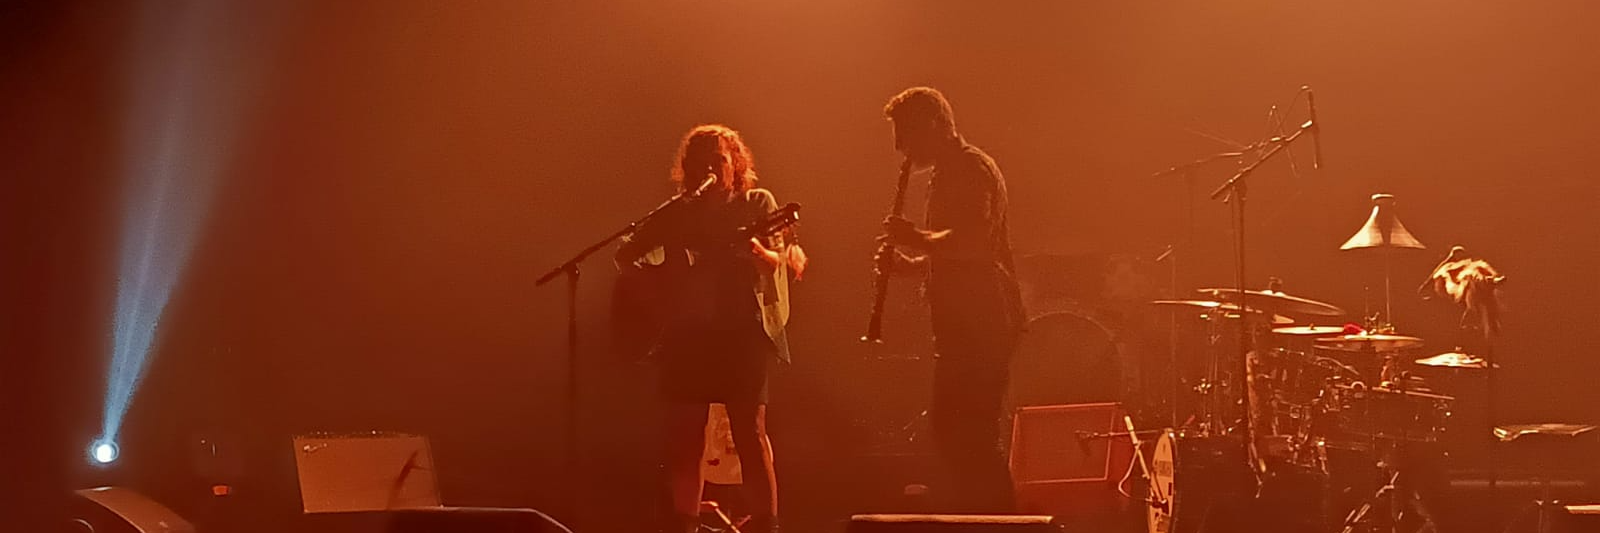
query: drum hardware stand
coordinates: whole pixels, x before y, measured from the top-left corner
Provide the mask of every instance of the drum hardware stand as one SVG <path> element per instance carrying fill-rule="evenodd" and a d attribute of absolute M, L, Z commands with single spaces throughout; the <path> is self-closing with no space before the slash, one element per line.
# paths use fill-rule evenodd
<path fill-rule="evenodd" d="M 1401 459 L 1403 443 L 1396 443 L 1388 453 L 1392 454 L 1390 460 L 1380 460 L 1376 465 L 1379 470 L 1387 474 L 1385 483 L 1373 494 L 1363 501 L 1361 505 L 1346 516 L 1340 533 L 1354 533 L 1358 525 L 1370 522 L 1373 511 L 1381 506 L 1387 507 L 1381 514 L 1381 522 L 1371 531 L 1386 531 L 1398 533 L 1402 516 L 1408 508 L 1423 522 L 1415 531 L 1419 533 L 1432 533 L 1438 530 L 1430 512 L 1423 505 L 1419 496 L 1414 489 L 1400 487 L 1403 469 L 1398 463 Z"/>
<path fill-rule="evenodd" d="M 1181 372 L 1179 370 L 1178 341 L 1178 309 L 1172 309 L 1168 313 L 1169 337 L 1168 341 L 1169 347 L 1168 361 L 1171 383 L 1168 402 L 1169 420 L 1169 427 L 1179 427 L 1179 402 L 1182 392 Z M 1176 255 L 1176 245 L 1170 243 L 1163 252 L 1157 256 L 1154 262 L 1159 263 L 1165 261 L 1169 267 L 1169 291 L 1168 298 L 1177 299 L 1178 275 L 1178 259 Z M 1186 170 L 1185 177 L 1187 183 L 1193 183 Z"/>
<path fill-rule="evenodd" d="M 1375 467 L 1386 481 L 1356 509 L 1348 513 L 1340 533 L 1353 533 L 1358 525 L 1369 521 L 1371 512 L 1381 504 L 1386 508 L 1382 515 L 1382 520 L 1372 531 L 1400 532 L 1401 519 L 1408 509 L 1422 521 L 1415 533 L 1432 533 L 1437 531 L 1437 525 L 1414 488 L 1399 485 L 1406 467 L 1402 463 L 1406 460 L 1405 453 L 1406 445 L 1410 441 L 1409 426 L 1402 424 L 1400 434 L 1387 446 L 1383 446 Z M 1377 404 L 1378 394 L 1369 389 L 1362 410 L 1362 419 L 1373 420 L 1372 410 Z M 1384 442 L 1382 423 L 1372 426 L 1371 448 L 1376 454 Z M 1404 380 L 1397 380 L 1385 388 L 1391 388 L 1398 394 L 1406 394 Z"/>
<path fill-rule="evenodd" d="M 1552 498 L 1551 491 L 1552 481 L 1541 474 L 1537 481 L 1540 486 L 1538 499 L 1533 502 L 1508 521 L 1503 533 L 1514 533 L 1523 517 L 1530 513 L 1534 514 L 1534 524 L 1533 533 L 1550 533 L 1551 525 L 1549 515 L 1559 511 L 1564 512 L 1565 505 Z"/>
<path fill-rule="evenodd" d="M 1169 298 L 1178 298 L 1178 288 L 1180 284 L 1180 263 L 1187 261 L 1186 254 L 1193 249 L 1194 235 L 1194 211 L 1195 169 L 1216 161 L 1238 159 L 1249 153 L 1255 147 L 1245 147 L 1236 151 L 1216 154 L 1166 169 L 1152 175 L 1153 179 L 1173 175 L 1181 175 L 1183 184 L 1177 197 L 1179 215 L 1176 220 L 1180 226 L 1174 237 L 1177 242 L 1169 245 L 1156 259 L 1157 264 L 1165 260 L 1169 266 Z M 1169 311 L 1169 368 L 1172 383 L 1169 392 L 1169 424 L 1174 428 L 1181 427 L 1185 421 L 1180 420 L 1180 402 L 1184 389 L 1179 368 L 1177 310 Z"/>
<path fill-rule="evenodd" d="M 1552 488 L 1558 483 L 1555 478 L 1557 470 L 1551 467 L 1547 454 L 1536 454 L 1541 458 L 1534 466 L 1534 479 L 1539 489 L 1538 498 L 1524 507 L 1508 521 L 1503 531 L 1509 533 L 1516 532 L 1527 514 L 1534 513 L 1534 533 L 1549 533 L 1551 513 L 1565 513 L 1565 505 L 1553 497 Z M 1587 433 L 1595 431 L 1596 427 L 1591 425 L 1557 423 L 1518 427 L 1518 426 L 1495 427 L 1496 445 L 1509 445 L 1532 438 L 1536 444 L 1561 438 L 1574 439 Z M 1490 482 L 1495 479 L 1491 473 Z"/>
<path fill-rule="evenodd" d="M 567 327 L 566 342 L 567 351 L 566 426 L 566 475 L 573 478 L 577 475 L 579 463 L 578 427 L 579 341 L 578 308 L 578 290 L 580 275 L 579 265 L 591 255 L 634 232 L 661 212 L 673 205 L 698 197 L 698 193 L 710 184 L 709 180 L 697 190 L 681 192 L 651 210 L 641 217 L 585 248 L 539 277 L 535 282 L 535 286 L 543 286 L 558 277 L 566 278 Z M 577 501 L 577 491 L 568 491 L 566 523 L 580 523 Z"/>
<path fill-rule="evenodd" d="M 1223 410 L 1223 399 L 1220 393 L 1226 389 L 1221 388 L 1221 366 L 1219 325 L 1227 318 L 1225 310 L 1206 315 L 1207 345 L 1209 356 L 1204 377 L 1194 388 L 1201 397 L 1204 408 L 1201 419 L 1201 435 L 1222 435 L 1225 431 L 1219 418 Z"/>
<path fill-rule="evenodd" d="M 1485 407 L 1491 428 L 1497 427 L 1497 404 L 1496 377 L 1497 371 L 1494 341 L 1489 331 L 1483 331 L 1486 347 L 1484 356 L 1487 374 L 1485 380 Z M 1496 446 L 1491 445 L 1487 451 L 1488 475 L 1488 496 L 1492 502 L 1497 497 L 1498 469 Z"/>

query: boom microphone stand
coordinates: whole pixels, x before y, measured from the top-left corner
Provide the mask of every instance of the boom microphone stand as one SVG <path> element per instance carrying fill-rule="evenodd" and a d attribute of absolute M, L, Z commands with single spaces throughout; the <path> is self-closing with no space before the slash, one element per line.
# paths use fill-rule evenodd
<path fill-rule="evenodd" d="M 574 478 L 578 470 L 578 431 L 579 337 L 577 297 L 581 263 L 594 253 L 631 234 L 660 213 L 672 206 L 696 197 L 714 182 L 714 178 L 709 178 L 695 189 L 679 193 L 642 216 L 587 247 L 545 273 L 536 280 L 535 286 L 543 286 L 563 274 L 567 282 L 567 306 L 568 314 L 566 342 L 567 348 L 567 386 L 566 391 L 567 409 L 565 423 L 566 468 L 569 479 Z M 568 491 L 567 511 L 568 523 L 574 523 L 577 516 L 576 494 L 580 491 Z"/>
<path fill-rule="evenodd" d="M 1243 167 L 1211 193 L 1210 198 L 1233 204 L 1234 240 L 1239 312 L 1242 320 L 1247 320 L 1249 311 L 1247 304 L 1249 298 L 1245 288 L 1246 272 L 1245 206 L 1247 194 L 1247 178 L 1262 164 L 1281 152 L 1308 131 L 1317 127 L 1315 120 L 1307 120 L 1287 137 L 1274 136 L 1266 142 L 1271 146 L 1258 159 Z M 1256 450 L 1254 420 L 1247 400 L 1243 438 L 1245 442 L 1246 456 L 1252 472 L 1260 483 L 1265 466 Z M 1240 352 L 1238 372 L 1247 381 L 1246 388 L 1250 379 L 1248 358 L 1252 347 L 1252 334 L 1248 327 L 1240 331 L 1239 348 Z"/>

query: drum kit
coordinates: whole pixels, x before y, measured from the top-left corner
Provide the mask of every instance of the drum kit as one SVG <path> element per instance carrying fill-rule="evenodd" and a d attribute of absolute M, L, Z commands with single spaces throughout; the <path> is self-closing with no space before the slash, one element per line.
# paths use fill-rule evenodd
<path fill-rule="evenodd" d="M 1150 304 L 1207 324 L 1209 331 L 1228 330 L 1251 336 L 1250 350 L 1242 355 L 1224 347 L 1212 349 L 1201 376 L 1186 376 L 1183 381 L 1195 401 L 1172 403 L 1178 426 L 1162 432 L 1150 452 L 1147 524 L 1149 533 L 1193 533 L 1227 531 L 1426 531 L 1434 525 L 1416 489 L 1430 462 L 1416 457 L 1437 453 L 1455 397 L 1436 390 L 1411 370 L 1442 369 L 1470 373 L 1488 373 L 1492 367 L 1484 358 L 1464 353 L 1424 354 L 1422 338 L 1400 334 L 1374 316 L 1359 324 L 1344 322 L 1345 310 L 1328 303 L 1283 292 L 1276 279 L 1266 289 L 1202 288 L 1193 299 L 1157 299 Z M 1392 216 L 1392 196 L 1376 194 L 1373 215 L 1343 249 L 1380 249 L 1386 256 L 1395 248 L 1421 248 L 1421 244 Z M 1211 345 L 1226 335 L 1211 334 Z"/>

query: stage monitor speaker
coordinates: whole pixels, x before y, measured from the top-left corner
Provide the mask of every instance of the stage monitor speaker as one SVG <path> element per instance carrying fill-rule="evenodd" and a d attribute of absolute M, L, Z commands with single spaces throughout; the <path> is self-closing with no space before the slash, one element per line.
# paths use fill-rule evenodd
<path fill-rule="evenodd" d="M 1048 514 L 1072 519 L 1110 514 L 1125 506 L 1128 501 L 1117 492 L 1117 486 L 1133 459 L 1133 448 L 1123 423 L 1124 411 L 1119 403 L 1093 403 L 1086 404 L 1020 407 L 1014 412 L 1010 462 L 1019 508 L 1022 512 Z"/>
<path fill-rule="evenodd" d="M 293 443 L 304 513 L 358 512 L 441 507 L 441 503 L 430 447 L 426 437 L 400 433 L 367 432 L 341 435 L 317 434 L 294 436 Z"/>
<path fill-rule="evenodd" d="M 517 508 L 441 507 L 440 508 L 396 510 L 389 513 L 387 533 L 572 533 L 568 528 L 546 514 L 532 509 Z"/>
<path fill-rule="evenodd" d="M 851 517 L 846 533 L 1060 533 L 1061 529 L 1052 516 L 1034 515 L 951 515 L 929 514 L 860 514 Z"/>
<path fill-rule="evenodd" d="M 73 527 L 67 530 L 81 533 L 194 533 L 195 529 L 190 523 L 168 508 L 130 489 L 118 487 L 101 487 L 74 491 L 82 500 L 72 508 Z"/>

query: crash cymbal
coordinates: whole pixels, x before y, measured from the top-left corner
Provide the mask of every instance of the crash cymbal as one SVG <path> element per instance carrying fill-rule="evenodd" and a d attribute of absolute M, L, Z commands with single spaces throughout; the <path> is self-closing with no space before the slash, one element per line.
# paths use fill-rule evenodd
<path fill-rule="evenodd" d="M 1189 307 L 1204 310 L 1221 310 L 1235 312 L 1239 311 L 1239 305 L 1209 300 L 1154 300 L 1150 302 L 1152 305 L 1163 306 Z"/>
<path fill-rule="evenodd" d="M 1200 312 L 1220 311 L 1224 313 L 1227 318 L 1238 318 L 1240 309 L 1237 304 L 1207 300 L 1152 300 L 1150 304 L 1165 307 L 1183 307 L 1192 308 Z M 1271 318 L 1271 324 L 1279 326 L 1293 324 L 1294 320 L 1290 317 L 1274 314 Z M 1256 317 L 1262 316 L 1263 310 L 1253 308 L 1249 311 Z"/>
<path fill-rule="evenodd" d="M 1423 342 L 1421 338 L 1397 335 L 1379 334 L 1356 334 L 1317 339 L 1315 343 L 1317 347 L 1345 351 L 1367 351 L 1386 352 L 1422 346 Z"/>
<path fill-rule="evenodd" d="M 1278 327 L 1273 328 L 1272 332 L 1276 334 L 1291 336 L 1328 337 L 1340 335 L 1344 332 L 1344 328 L 1340 326 L 1313 326 L 1300 326 Z"/>
<path fill-rule="evenodd" d="M 1414 360 L 1416 364 L 1433 367 L 1463 369 L 1483 369 L 1488 368 L 1488 362 L 1483 358 L 1475 355 L 1453 352 Z M 1494 366 L 1498 368 L 1499 364 Z"/>
<path fill-rule="evenodd" d="M 1246 290 L 1245 302 L 1248 307 L 1279 313 L 1324 316 L 1342 316 L 1346 313 L 1340 308 L 1331 304 L 1290 295 L 1277 291 Z M 1197 291 L 1218 300 L 1238 301 L 1238 288 L 1204 288 Z"/>

